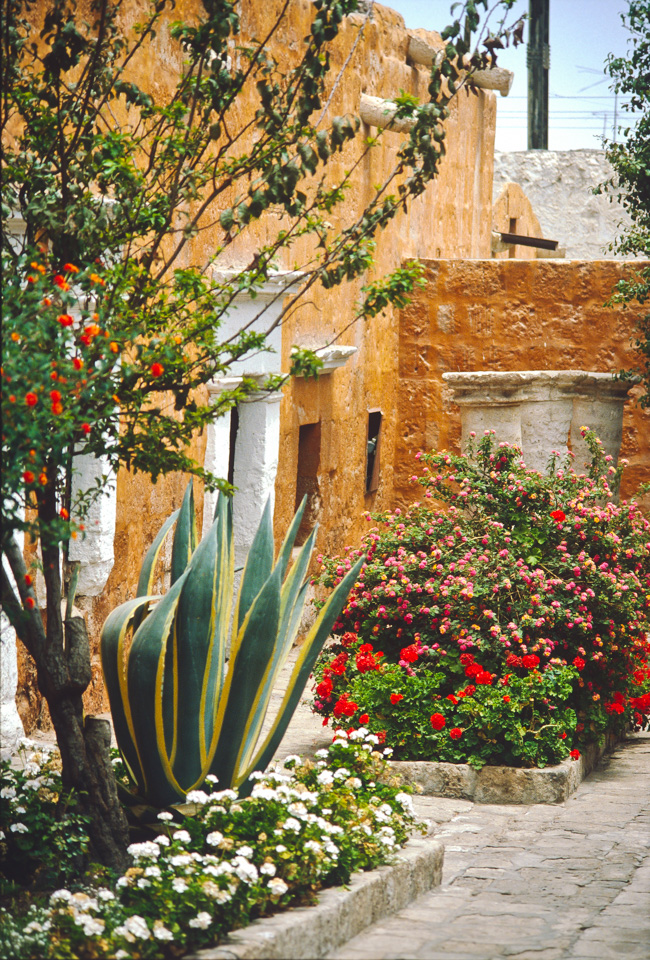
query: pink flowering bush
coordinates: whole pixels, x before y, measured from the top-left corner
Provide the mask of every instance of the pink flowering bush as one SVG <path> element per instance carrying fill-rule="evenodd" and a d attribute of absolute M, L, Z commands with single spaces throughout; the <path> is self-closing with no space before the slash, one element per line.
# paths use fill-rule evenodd
<path fill-rule="evenodd" d="M 397 757 L 534 765 L 558 762 L 574 748 L 599 739 L 605 731 L 646 726 L 650 712 L 648 642 L 650 607 L 650 525 L 633 502 L 613 503 L 611 497 L 620 477 L 595 436 L 586 429 L 582 432 L 594 458 L 588 475 L 577 473 L 554 455 L 547 476 L 525 468 L 519 450 L 485 435 L 466 457 L 440 453 L 418 455 L 424 471 L 413 479 L 424 488 L 425 499 L 406 510 L 378 516 L 359 550 L 348 550 L 344 558 L 325 559 L 319 582 L 333 587 L 357 557 L 366 554 L 367 561 L 335 628 L 336 642 L 325 650 L 316 671 L 314 710 L 347 730 L 363 724 L 395 748 Z"/>

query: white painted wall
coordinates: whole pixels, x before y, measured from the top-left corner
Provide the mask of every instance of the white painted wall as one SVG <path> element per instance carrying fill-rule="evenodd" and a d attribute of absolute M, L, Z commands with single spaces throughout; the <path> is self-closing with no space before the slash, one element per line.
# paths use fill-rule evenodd
<path fill-rule="evenodd" d="M 540 223 L 545 238 L 559 241 L 559 246 L 566 248 L 566 259 L 615 259 L 614 254 L 606 247 L 631 221 L 619 203 L 610 202 L 608 195 L 593 195 L 593 188 L 611 176 L 612 170 L 602 150 L 499 152 L 495 153 L 493 186 L 495 201 L 506 182 L 518 183 L 526 194 Z"/>

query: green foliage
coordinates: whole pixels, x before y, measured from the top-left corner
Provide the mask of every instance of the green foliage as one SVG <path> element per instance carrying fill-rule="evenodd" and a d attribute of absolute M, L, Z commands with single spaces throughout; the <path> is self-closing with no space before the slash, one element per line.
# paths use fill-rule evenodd
<path fill-rule="evenodd" d="M 608 56 L 606 69 L 613 81 L 613 90 L 624 97 L 623 109 L 633 116 L 634 122 L 619 127 L 617 142 L 607 141 L 607 157 L 614 170 L 614 176 L 598 188 L 598 192 L 608 191 L 621 204 L 632 222 L 611 246 L 622 256 L 650 257 L 650 4 L 645 0 L 628 0 L 628 10 L 621 14 L 621 19 L 630 36 L 627 57 Z M 650 406 L 650 314 L 645 314 L 637 322 L 632 342 L 638 352 L 638 362 L 635 368 L 624 373 L 624 377 L 640 376 L 645 391 L 638 400 L 643 407 Z M 642 266 L 616 285 L 610 302 L 615 304 L 646 303 L 650 286 L 650 269 Z"/>
<path fill-rule="evenodd" d="M 426 502 L 373 518 L 379 522 L 358 550 L 349 550 L 344 558 L 325 559 L 321 582 L 333 587 L 360 556 L 367 562 L 334 629 L 341 639 L 324 652 L 316 671 L 315 710 L 348 729 L 365 723 L 403 756 L 540 766 L 566 756 L 569 746 L 597 740 L 607 728 L 621 732 L 630 722 L 643 726 L 649 705 L 643 694 L 649 652 L 650 525 L 633 503 L 613 504 L 609 482 L 617 486 L 620 472 L 602 452 L 600 441 L 585 429 L 583 434 L 593 456 L 590 476 L 579 475 L 553 455 L 546 476 L 526 469 L 517 448 L 498 444 L 488 432 L 464 457 L 445 453 L 419 455 L 425 473 L 412 479 L 424 486 Z M 445 718 L 439 730 L 430 724 L 435 713 Z"/>
<path fill-rule="evenodd" d="M 76 873 L 65 886 L 26 910 L 0 909 L 0 960 L 20 960 L 35 957 L 113 957 L 154 958 L 178 955 L 214 944 L 231 930 L 288 905 L 312 901 L 317 889 L 348 882 L 352 873 L 386 864 L 396 850 L 404 844 L 413 825 L 410 796 L 396 786 L 374 736 L 354 734 L 352 739 L 338 739 L 311 762 L 292 756 L 264 775 L 258 775 L 250 798 L 241 802 L 234 791 L 220 789 L 209 775 L 205 789 L 190 794 L 192 814 L 161 812 L 148 839 L 128 847 L 134 864 L 122 877 Z M 29 790 L 22 785 L 16 790 L 16 805 L 29 802 Z M 52 807 L 44 807 L 42 816 L 50 821 L 49 837 L 56 831 Z M 6 828 L 17 821 L 15 815 L 2 820 Z"/>
<path fill-rule="evenodd" d="M 296 514 L 276 560 L 269 500 L 244 566 L 232 620 L 233 639 L 227 652 L 233 590 L 234 554 L 231 499 L 220 495 L 214 525 L 197 547 L 191 484 L 180 511 L 164 526 L 145 559 L 136 598 L 113 610 L 103 628 L 101 642 L 102 665 L 118 743 L 134 788 L 129 801 L 159 807 L 180 802 L 212 775 L 224 786 L 248 791 L 251 772 L 265 768 L 277 749 L 320 650 L 342 608 L 362 561 L 358 562 L 329 598 L 301 647 L 281 706 L 268 734 L 261 735 L 273 687 L 296 639 L 307 589 L 306 576 L 316 531 L 309 536 L 287 574 L 292 550 L 306 502 Z M 161 599 L 150 595 L 156 559 L 174 520 L 176 525 L 172 551 L 172 578 L 169 592 Z"/>
<path fill-rule="evenodd" d="M 17 756 L 18 762 L 0 761 L 0 896 L 5 897 L 16 892 L 21 888 L 42 889 L 63 882 L 73 881 L 82 871 L 88 846 L 86 825 L 88 820 L 78 809 L 78 798 L 66 794 L 62 786 L 59 756 L 24 745 Z"/>

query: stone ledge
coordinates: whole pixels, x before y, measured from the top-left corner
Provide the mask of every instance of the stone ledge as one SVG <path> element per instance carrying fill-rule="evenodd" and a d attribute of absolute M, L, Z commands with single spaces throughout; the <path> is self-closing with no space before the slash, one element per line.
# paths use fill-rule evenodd
<path fill-rule="evenodd" d="M 233 932 L 217 947 L 204 949 L 187 956 L 185 960 L 299 960 L 306 957 L 319 959 L 360 933 L 368 926 L 396 912 L 433 887 L 440 884 L 444 851 L 441 843 L 427 839 L 414 838 L 396 855 L 395 863 L 367 872 L 354 874 L 347 888 L 339 887 L 320 891 L 316 906 L 292 908 L 282 913 L 255 921 L 249 926 Z"/>
<path fill-rule="evenodd" d="M 602 745 L 592 744 L 585 748 L 577 762 L 568 758 L 559 765 L 543 768 L 520 768 L 487 765 L 478 771 L 467 764 L 457 764 L 429 761 L 390 761 L 390 768 L 406 783 L 420 787 L 424 795 L 468 800 L 479 803 L 508 804 L 560 803 L 567 799 L 577 788 L 580 783 L 594 768 L 603 755 L 619 741 L 611 735 Z"/>

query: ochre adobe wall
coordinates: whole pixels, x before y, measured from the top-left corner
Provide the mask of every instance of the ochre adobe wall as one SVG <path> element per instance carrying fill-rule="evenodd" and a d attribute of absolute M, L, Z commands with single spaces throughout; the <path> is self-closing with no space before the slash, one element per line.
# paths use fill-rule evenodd
<path fill-rule="evenodd" d="M 460 450 L 460 415 L 449 388 L 441 381 L 443 372 L 490 370 L 500 371 L 577 369 L 612 373 L 635 365 L 635 354 L 630 342 L 636 310 L 603 306 L 617 280 L 631 271 L 631 265 L 613 261 L 442 260 L 426 262 L 427 282 L 400 316 L 398 431 L 394 452 L 394 493 L 396 501 L 416 499 L 417 491 L 408 482 L 415 469 L 414 455 L 422 449 Z M 634 495 L 641 484 L 650 480 L 650 415 L 631 400 L 625 405 L 621 456 L 629 460 L 620 492 L 623 498 Z M 650 508 L 650 497 L 639 501 Z M 631 397 L 639 394 L 641 388 L 634 388 Z"/>
<path fill-rule="evenodd" d="M 310 303 L 298 310 L 283 331 L 282 370 L 288 370 L 291 345 L 319 347 L 340 334 L 340 343 L 356 345 L 358 352 L 346 367 L 314 383 L 298 381 L 286 387 L 282 403 L 281 452 L 276 488 L 276 534 L 281 537 L 294 510 L 299 426 L 321 420 L 320 488 L 322 497 L 318 550 L 333 551 L 358 538 L 363 528 L 362 510 L 392 505 L 392 449 L 396 435 L 398 323 L 393 311 L 346 331 L 367 276 L 357 284 L 309 297 Z M 447 125 L 446 153 L 439 177 L 378 240 L 373 277 L 382 276 L 410 257 L 489 257 L 493 157 L 496 108 L 495 95 L 487 90 L 470 93 L 463 88 L 454 100 Z M 102 596 L 76 599 L 87 618 L 91 640 L 93 679 L 84 701 L 88 713 L 106 710 L 98 650 L 100 627 L 111 609 L 133 596 L 142 559 L 162 523 L 181 502 L 187 478 L 173 474 L 152 486 L 145 478 L 121 470 L 117 482 L 118 505 L 114 567 Z M 427 100 L 428 71 L 407 63 L 408 34 L 400 15 L 376 3 L 328 107 L 328 117 L 358 113 L 361 92 L 388 99 L 403 90 Z M 361 164 L 343 210 L 330 218 L 334 226 L 352 221 L 370 199 L 373 188 L 392 168 L 403 135 L 388 132 L 372 155 Z M 169 92 L 182 68 L 182 54 L 165 29 L 159 29 L 153 50 L 134 61 L 132 78 L 158 98 Z M 309 0 L 292 0 L 274 49 L 283 66 L 298 57 L 314 10 Z M 384 411 L 382 472 L 378 492 L 365 497 L 365 444 L 368 407 Z M 27 730 L 48 722 L 36 689 L 34 670 L 19 643 L 19 710 Z M 277 1 L 242 0 L 242 39 L 265 36 L 283 5 Z M 222 266 L 247 264 L 258 246 L 278 228 L 278 219 L 259 222 L 240 242 L 229 247 Z M 334 82 L 352 50 L 366 15 L 356 14 L 346 18 L 332 52 L 330 82 Z M 224 236 L 218 225 L 190 242 L 177 266 L 206 263 Z M 377 131 L 362 124 L 356 140 L 332 160 L 332 179 L 355 166 L 366 138 Z M 169 19 L 192 19 L 200 10 L 200 0 L 178 0 Z M 238 102 L 237 113 L 242 125 L 249 121 L 256 106 L 251 90 Z M 125 16 L 133 24 L 144 16 L 141 4 L 127 5 Z M 205 437 L 197 437 L 193 453 L 203 462 Z M 438 34 L 416 31 L 433 46 L 442 45 Z M 197 511 L 200 524 L 202 496 L 197 486 Z M 234 196 L 225 196 L 223 206 L 231 204 Z M 277 266 L 290 270 L 292 261 Z"/>

